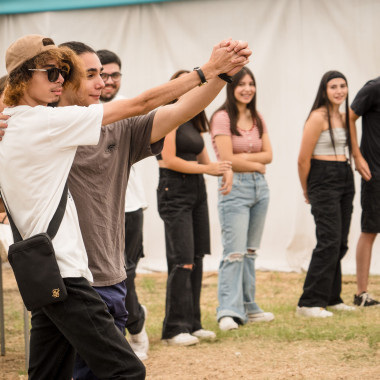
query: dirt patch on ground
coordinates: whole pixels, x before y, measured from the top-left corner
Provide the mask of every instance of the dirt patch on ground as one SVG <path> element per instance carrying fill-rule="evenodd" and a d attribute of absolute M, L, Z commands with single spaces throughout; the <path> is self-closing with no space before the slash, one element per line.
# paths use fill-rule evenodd
<path fill-rule="evenodd" d="M 159 332 L 154 332 L 152 336 L 149 359 L 145 362 L 148 380 L 251 380 L 255 379 L 286 380 L 290 379 L 303 380 L 335 380 L 339 379 L 356 380 L 373 380 L 380 379 L 380 357 L 379 350 L 370 348 L 367 341 L 350 340 L 346 341 L 307 341 L 303 340 L 287 342 L 260 336 L 260 333 L 241 337 L 233 332 L 225 333 L 213 342 L 201 342 L 198 346 L 188 347 L 169 347 L 162 344 L 159 338 Z M 3 272 L 5 306 L 13 309 L 13 315 L 6 314 L 6 356 L 0 357 L 0 380 L 15 380 L 26 379 L 24 356 L 24 339 L 22 333 L 15 333 L 16 328 L 22 332 L 22 311 L 21 302 L 10 267 L 4 267 Z M 139 275 L 142 295 L 153 293 L 153 280 L 161 284 L 165 283 L 166 274 L 154 274 L 152 275 Z M 204 291 L 204 297 L 214 297 L 217 275 L 205 275 L 204 288 L 213 288 L 209 295 Z M 281 274 L 281 282 L 288 280 L 290 287 L 293 281 L 299 281 L 296 274 Z M 263 273 L 258 276 L 262 283 L 266 283 L 272 274 Z M 12 323 L 15 319 L 19 320 L 17 327 Z M 205 305 L 209 302 L 208 298 L 204 298 Z M 263 287 L 262 292 L 268 291 Z M 374 333 L 379 332 L 375 327 Z M 279 297 L 279 293 L 273 296 Z"/>

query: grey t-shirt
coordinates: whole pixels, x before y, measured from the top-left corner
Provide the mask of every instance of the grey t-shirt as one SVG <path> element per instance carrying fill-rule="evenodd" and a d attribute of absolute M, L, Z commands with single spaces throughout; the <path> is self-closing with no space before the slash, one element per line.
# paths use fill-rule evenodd
<path fill-rule="evenodd" d="M 151 132 L 155 110 L 147 115 L 127 119 L 102 127 L 100 139 L 98 146 L 82 146 L 78 148 L 69 177 L 69 188 L 74 200 L 78 213 L 80 226 L 89 260 L 89 266 L 94 278 L 93 286 L 110 286 L 123 281 L 126 277 L 124 258 L 124 211 L 126 187 L 131 166 L 138 161 L 160 152 L 163 145 L 163 140 L 151 145 L 150 140 Z"/>

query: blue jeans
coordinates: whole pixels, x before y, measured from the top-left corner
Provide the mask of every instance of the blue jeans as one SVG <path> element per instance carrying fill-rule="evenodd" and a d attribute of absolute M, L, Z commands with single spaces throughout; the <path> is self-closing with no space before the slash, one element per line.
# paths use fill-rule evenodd
<path fill-rule="evenodd" d="M 269 190 L 265 178 L 262 174 L 256 172 L 252 173 L 234 173 L 234 179 L 231 192 L 227 195 L 219 195 L 218 210 L 222 233 L 223 255 L 219 268 L 218 291 L 219 306 L 217 310 L 217 320 L 227 316 L 235 318 L 238 322 L 243 324 L 247 322 L 247 314 L 253 314 L 263 312 L 255 301 L 255 265 L 256 251 L 260 246 L 269 200 Z"/>

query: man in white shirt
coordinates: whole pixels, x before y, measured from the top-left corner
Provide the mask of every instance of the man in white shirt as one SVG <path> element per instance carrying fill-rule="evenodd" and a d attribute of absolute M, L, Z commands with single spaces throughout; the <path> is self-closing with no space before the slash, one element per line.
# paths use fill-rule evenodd
<path fill-rule="evenodd" d="M 148 111 L 179 97 L 183 100 L 176 103 L 176 107 L 168 106 L 162 108 L 145 120 L 147 127 L 143 139 L 160 146 L 160 140 L 171 130 L 204 108 L 223 87 L 222 81 L 215 76 L 221 73 L 232 73 L 237 71 L 247 62 L 250 51 L 243 42 L 223 42 L 215 47 L 209 62 L 202 66 L 201 70 L 147 91 L 133 99 L 120 100 L 102 105 L 97 104 L 103 84 L 100 77 L 101 66 L 96 54 L 87 54 L 81 58 L 86 67 L 87 81 L 81 83 L 80 64 L 70 50 L 56 47 L 51 39 L 42 36 L 31 35 L 20 38 L 7 49 L 6 62 L 9 79 L 5 92 L 4 103 L 14 108 L 8 108 L 3 112 L 10 116 L 8 130 L 0 147 L 0 186 L 9 210 L 21 234 L 25 238 L 46 230 L 60 200 L 78 145 L 97 144 L 101 135 L 101 125 L 107 125 Z M 145 379 L 145 368 L 132 351 L 120 330 L 116 329 L 112 318 L 98 295 L 89 284 L 93 279 L 89 268 L 74 203 L 69 196 L 62 223 L 53 243 L 59 268 L 69 294 L 66 300 L 33 311 L 30 350 L 29 379 L 70 379 L 76 349 L 99 379 Z M 46 106 L 59 100 L 64 84 L 65 88 L 62 104 L 91 105 L 87 107 L 50 108 Z M 196 88 L 187 95 L 181 96 L 199 84 L 199 78 L 202 83 L 209 79 L 209 84 L 202 89 Z M 104 153 L 115 151 L 115 146 L 111 144 L 105 147 Z M 140 152 L 131 158 L 132 162 L 145 154 Z M 129 142 L 134 144 L 134 137 L 130 134 Z M 111 285 L 105 278 L 105 286 Z"/>

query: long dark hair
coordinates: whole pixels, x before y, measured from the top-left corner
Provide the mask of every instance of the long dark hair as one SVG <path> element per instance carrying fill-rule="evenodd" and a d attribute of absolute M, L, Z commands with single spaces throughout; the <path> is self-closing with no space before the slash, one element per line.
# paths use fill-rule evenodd
<path fill-rule="evenodd" d="M 327 85 L 330 80 L 337 78 L 342 78 L 346 83 L 348 85 L 346 77 L 340 72 L 332 70 L 325 73 L 322 78 L 318 89 L 316 97 L 308 117 L 309 118 L 311 113 L 315 110 L 322 107 L 326 108 L 328 124 L 329 132 L 333 147 L 335 152 L 335 143 L 333 134 L 332 129 L 330 111 L 331 103 L 328 99 L 327 92 Z M 351 140 L 349 124 L 349 103 L 348 92 L 347 97 L 345 101 L 345 123 L 347 131 L 347 141 L 349 152 L 350 158 L 352 151 Z"/>
<path fill-rule="evenodd" d="M 209 122 L 206 116 L 205 111 L 201 111 L 200 113 L 193 117 L 190 121 L 199 132 L 200 133 L 208 132 L 210 128 Z M 173 74 L 170 80 L 176 79 L 177 78 L 183 74 L 191 72 L 187 70 L 178 70 L 177 72 Z M 178 100 L 176 99 L 169 103 L 169 104 L 173 104 Z"/>
<path fill-rule="evenodd" d="M 247 108 L 248 108 L 251 114 L 253 122 L 256 122 L 259 132 L 260 139 L 262 137 L 263 131 L 263 124 L 260 118 L 256 109 L 256 105 L 257 89 L 256 82 L 253 73 L 247 67 L 243 67 L 239 72 L 232 77 L 232 82 L 228 84 L 226 89 L 227 95 L 226 101 L 224 103 L 214 114 L 219 111 L 224 110 L 227 112 L 230 120 L 230 130 L 233 135 L 241 136 L 237 128 L 237 123 L 239 115 L 239 112 L 236 104 L 236 100 L 234 94 L 235 89 L 243 77 L 248 74 L 252 78 L 256 91 L 254 96 L 250 103 L 247 104 Z"/>

